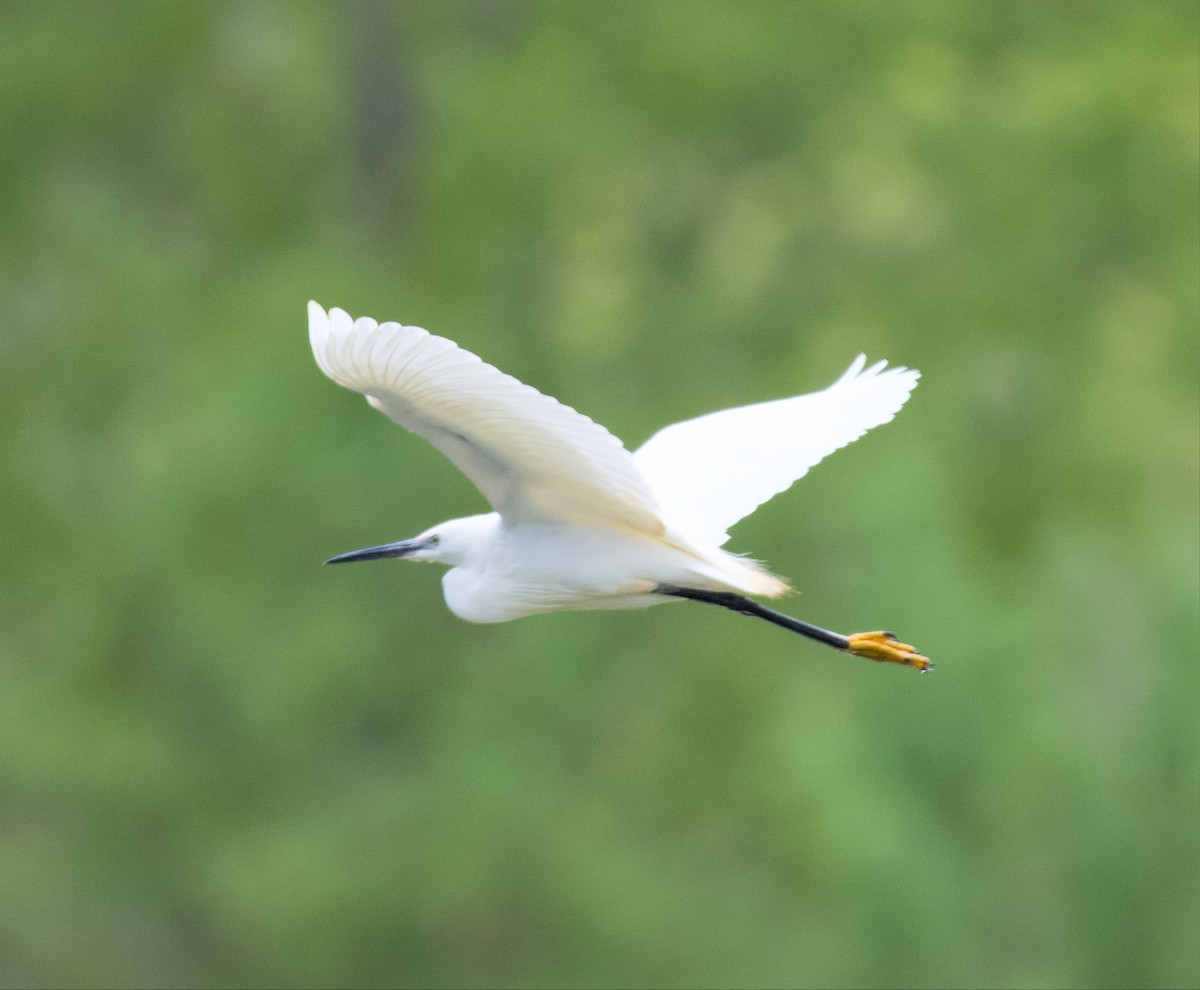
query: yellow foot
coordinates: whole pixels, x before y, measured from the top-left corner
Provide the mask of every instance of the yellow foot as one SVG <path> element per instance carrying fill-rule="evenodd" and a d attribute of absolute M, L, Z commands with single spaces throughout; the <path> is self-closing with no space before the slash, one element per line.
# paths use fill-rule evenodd
<path fill-rule="evenodd" d="M 848 638 L 847 652 L 878 662 L 890 662 L 914 667 L 923 673 L 933 669 L 933 665 L 928 658 L 918 653 L 913 646 L 899 642 L 893 634 L 885 631 L 852 634 Z"/>

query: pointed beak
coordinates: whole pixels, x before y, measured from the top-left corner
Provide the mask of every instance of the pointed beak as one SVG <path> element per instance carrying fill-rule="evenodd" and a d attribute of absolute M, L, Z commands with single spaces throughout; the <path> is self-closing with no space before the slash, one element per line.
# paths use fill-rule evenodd
<path fill-rule="evenodd" d="M 326 564 L 332 564 L 368 560 L 403 557 L 428 547 L 428 542 L 418 539 L 410 539 L 348 552 L 335 556 L 325 561 Z"/>

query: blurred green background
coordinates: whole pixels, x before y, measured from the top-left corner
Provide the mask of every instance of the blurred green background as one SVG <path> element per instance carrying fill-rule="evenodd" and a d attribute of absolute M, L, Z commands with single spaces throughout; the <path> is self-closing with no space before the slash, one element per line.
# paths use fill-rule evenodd
<path fill-rule="evenodd" d="M 9 3 L 0 6 L 0 569 L 0 984 L 11 986 L 710 986 L 1167 987 L 1200 983 L 1198 216 L 1198 6 L 1194 3 L 406 3 Z M 803 592 L 786 609 L 834 629 L 896 628 L 939 663 L 932 677 L 845 658 L 769 626 L 700 606 L 540 617 L 473 627 L 446 612 L 435 570 L 395 564 L 321 568 L 331 553 L 406 536 L 483 503 L 447 461 L 320 375 L 308 351 L 307 299 L 438 331 L 603 422 L 632 446 L 675 418 L 824 387 L 861 351 L 924 371 L 909 407 L 736 528 L 731 548 L 764 558 Z"/>

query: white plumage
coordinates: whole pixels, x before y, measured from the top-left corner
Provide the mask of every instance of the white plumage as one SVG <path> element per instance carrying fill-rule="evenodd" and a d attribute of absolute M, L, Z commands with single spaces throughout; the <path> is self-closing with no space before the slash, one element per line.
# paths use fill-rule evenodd
<path fill-rule="evenodd" d="M 837 382 L 820 392 L 719 411 L 662 428 L 632 455 L 666 518 L 696 539 L 719 546 L 728 540 L 728 528 L 778 493 L 784 491 L 824 457 L 864 435 L 870 428 L 891 421 L 917 384 L 919 372 L 902 367 L 887 369 L 883 360 L 864 370 L 866 356 L 860 354 Z"/>
<path fill-rule="evenodd" d="M 338 556 L 334 562 L 400 556 L 452 565 L 443 582 L 448 605 L 457 615 L 474 622 L 501 621 L 556 608 L 629 608 L 690 596 L 744 611 L 742 595 L 777 596 L 788 585 L 749 559 L 722 551 L 730 526 L 799 478 L 825 456 L 894 417 L 917 383 L 919 372 L 878 363 L 867 368 L 861 354 L 839 380 L 820 392 L 717 412 L 665 427 L 632 454 L 608 431 L 585 416 L 492 367 L 451 341 L 414 327 L 359 318 L 309 302 L 309 337 L 318 366 L 335 382 L 365 395 L 371 405 L 442 451 L 479 488 L 494 512 L 439 524 L 415 538 Z"/>

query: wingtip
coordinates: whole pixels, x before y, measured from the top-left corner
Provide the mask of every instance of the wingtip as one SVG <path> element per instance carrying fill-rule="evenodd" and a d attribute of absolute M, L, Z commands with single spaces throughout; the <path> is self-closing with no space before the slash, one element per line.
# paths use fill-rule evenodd
<path fill-rule="evenodd" d="M 330 327 L 329 316 L 321 305 L 311 299 L 307 306 L 308 316 L 308 325 L 310 345 L 318 367 L 328 376 L 332 377 L 325 352 L 328 346 Z"/>
<path fill-rule="evenodd" d="M 859 354 L 847 370 L 835 384 L 840 384 L 860 379 L 886 377 L 896 379 L 902 379 L 910 382 L 910 390 L 915 387 L 921 376 L 920 370 L 901 365 L 889 366 L 887 360 L 878 360 L 868 367 L 866 363 L 867 359 L 865 354 Z"/>
<path fill-rule="evenodd" d="M 307 305 L 307 309 L 310 337 L 327 328 L 329 319 L 328 315 L 322 306 L 315 301 L 310 300 Z"/>

